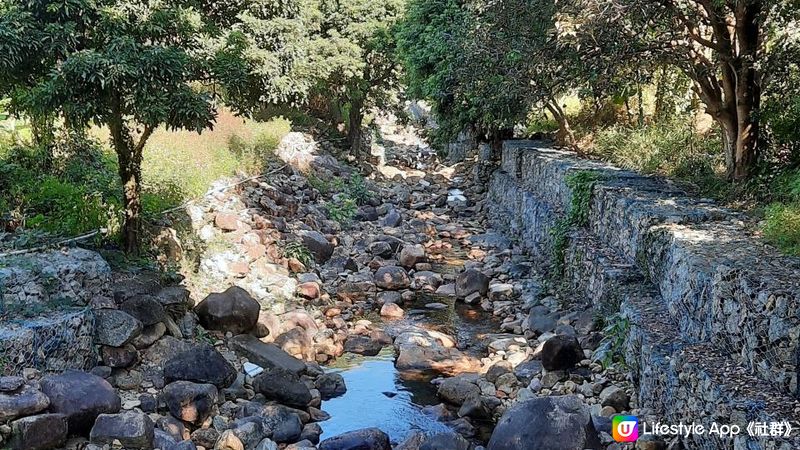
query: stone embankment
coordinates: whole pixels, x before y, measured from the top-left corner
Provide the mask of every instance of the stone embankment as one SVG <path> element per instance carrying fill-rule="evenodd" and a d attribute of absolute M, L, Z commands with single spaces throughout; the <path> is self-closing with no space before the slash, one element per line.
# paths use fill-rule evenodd
<path fill-rule="evenodd" d="M 372 149 L 380 165 L 352 168 L 323 153 L 309 137 L 294 133 L 278 153 L 284 160 L 267 162 L 268 180 L 251 180 L 192 205 L 185 212 L 192 236 L 169 232 L 167 258 L 194 255 L 180 283 L 158 272 L 113 273 L 98 254 L 77 248 L 0 262 L 4 310 L 0 310 L 2 345 L 0 377 L 0 448 L 45 450 L 55 448 L 101 450 L 114 448 L 178 450 L 423 449 L 629 449 L 611 438 L 611 417 L 623 413 L 663 422 L 691 421 L 746 425 L 748 421 L 783 421 L 796 419 L 798 321 L 796 299 L 797 261 L 779 256 L 747 234 L 734 215 L 707 202 L 692 200 L 669 182 L 625 172 L 525 142 L 506 142 L 501 166 L 486 183 L 492 164 L 485 146 L 455 166 L 444 166 L 417 135 L 389 121 L 381 126 L 383 148 Z M 339 436 L 325 437 L 326 402 L 349 392 L 342 375 L 325 367 L 346 353 L 375 355 L 392 348 L 398 377 L 433 381 L 437 399 L 419 409 L 445 433 L 379 430 L 366 424 Z M 681 439 L 640 438 L 636 449 L 795 449 L 797 438 L 729 439 L 704 435 Z M 561 277 L 541 275 L 555 261 Z M 354 175 L 357 170 L 370 175 L 366 181 Z"/>
<path fill-rule="evenodd" d="M 0 382 L 0 447 L 16 449 L 238 449 L 473 448 L 482 439 L 479 430 L 518 399 L 530 397 L 529 381 L 543 373 L 535 364 L 518 377 L 512 370 L 535 352 L 524 336 L 518 295 L 538 285 L 523 254 L 514 255 L 503 237 L 486 232 L 481 221 L 483 188 L 439 164 L 432 150 L 419 151 L 413 135 L 395 136 L 397 153 L 387 154 L 390 178 L 373 169 L 375 180 L 355 185 L 354 170 L 323 154 L 304 154 L 305 143 L 298 139 L 295 152 L 283 148 L 286 160 L 302 162 L 310 172 L 303 173 L 278 161 L 269 162 L 269 180 L 252 180 L 233 190 L 217 193 L 185 211 L 195 233 L 192 240 L 171 239 L 168 258 L 185 254 L 194 245 L 196 268 L 178 285 L 165 274 L 148 272 L 114 273 L 96 253 L 74 248 L 5 261 L 0 272 L 6 282 L 3 330 L 30 337 L 4 341 Z M 441 403 L 425 411 L 453 431 L 428 437 L 414 432 L 392 440 L 384 431 L 370 428 L 323 440 L 325 402 L 348 391 L 341 376 L 322 367 L 347 352 L 373 356 L 386 347 L 394 349 L 399 373 L 424 377 L 472 374 L 438 380 Z M 33 323 L 52 314 L 54 323 L 66 326 L 55 339 L 44 339 Z M 589 375 L 587 354 L 570 341 L 562 352 L 568 365 L 584 364 Z M 334 208 L 349 208 L 343 197 L 360 198 L 351 214 Z M 467 328 L 474 327 L 503 334 L 476 334 Z M 66 320 L 73 310 L 86 320 Z M 462 313 L 471 324 L 453 319 Z"/>
<path fill-rule="evenodd" d="M 504 144 L 501 167 L 492 177 L 489 194 L 491 222 L 525 247 L 543 265 L 563 266 L 564 307 L 574 310 L 596 311 L 598 317 L 614 320 L 619 338 L 616 350 L 632 372 L 637 389 L 640 419 L 664 423 L 697 422 L 709 427 L 714 423 L 740 425 L 742 433 L 731 440 L 708 433 L 681 439 L 687 449 L 800 449 L 797 432 L 800 404 L 797 399 L 800 340 L 800 260 L 780 255 L 751 233 L 738 216 L 707 201 L 693 199 L 669 181 L 628 172 L 599 163 L 578 159 L 569 153 L 550 149 L 529 141 L 510 141 Z M 791 422 L 795 429 L 794 436 L 750 437 L 745 429 L 750 422 Z"/>

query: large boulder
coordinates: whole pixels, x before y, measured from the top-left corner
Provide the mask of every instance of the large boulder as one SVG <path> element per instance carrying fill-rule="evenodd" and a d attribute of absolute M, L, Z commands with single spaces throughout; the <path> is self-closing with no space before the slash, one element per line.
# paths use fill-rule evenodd
<path fill-rule="evenodd" d="M 592 422 L 588 408 L 575 395 L 538 398 L 519 402 L 507 410 L 498 422 L 488 443 L 487 450 L 516 450 L 520 449 L 533 450 L 582 450 L 589 449 L 598 450 L 602 448 Z"/>
<path fill-rule="evenodd" d="M 142 332 L 143 325 L 140 321 L 124 311 L 115 309 L 101 309 L 94 311 L 95 319 L 95 342 L 99 344 L 114 347 L 120 347 L 130 342 Z"/>
<path fill-rule="evenodd" d="M 262 408 L 259 415 L 268 429 L 272 430 L 272 440 L 282 443 L 287 442 L 295 442 L 301 435 L 303 426 L 302 422 L 298 415 L 292 409 L 279 405 L 267 405 Z"/>
<path fill-rule="evenodd" d="M 121 405 L 121 400 L 115 389 L 104 379 L 89 373 L 72 370 L 68 370 L 58 375 L 48 375 L 41 380 L 41 389 L 50 400 L 49 412 L 62 414 L 67 417 L 69 432 L 73 434 L 82 434 L 89 431 L 97 418 L 101 414 L 111 414 L 119 412 Z"/>
<path fill-rule="evenodd" d="M 68 426 L 66 417 L 61 414 L 42 414 L 40 415 L 26 417 L 16 420 L 11 423 L 12 432 L 9 444 L 12 450 L 48 450 L 56 448 L 63 447 L 67 439 L 68 433 Z"/>
<path fill-rule="evenodd" d="M 260 417 L 255 416 L 238 419 L 227 425 L 233 433 L 247 449 L 254 448 L 262 440 L 270 436 L 272 430 L 266 427 Z"/>
<path fill-rule="evenodd" d="M 306 408 L 313 398 L 310 391 L 304 382 L 296 375 L 290 372 L 277 369 L 266 370 L 257 376 L 253 382 L 253 387 L 255 391 L 262 394 L 267 398 L 271 400 L 275 400 L 286 405 L 299 408 Z"/>
<path fill-rule="evenodd" d="M 489 286 L 489 277 L 488 277 L 480 271 L 476 269 L 469 269 L 457 275 L 455 286 L 455 292 L 456 296 L 463 298 L 477 292 L 484 296 L 487 294 Z"/>
<path fill-rule="evenodd" d="M 172 416 L 183 421 L 196 424 L 201 424 L 204 420 L 210 416 L 218 399 L 218 390 L 213 384 L 199 384 L 186 381 L 177 381 L 166 385 L 162 393 L 161 398 L 168 408 Z"/>
<path fill-rule="evenodd" d="M 124 311 L 139 320 L 145 326 L 150 326 L 163 321 L 166 317 L 166 312 L 163 306 L 157 297 L 149 295 L 141 295 L 129 299 L 120 305 L 120 309 Z"/>
<path fill-rule="evenodd" d="M 111 445 L 114 441 L 118 441 L 123 447 L 131 449 L 142 449 L 144 450 L 153 448 L 154 432 L 154 425 L 151 419 L 144 413 L 132 411 L 116 414 L 102 414 L 98 416 L 90 434 L 90 441 L 95 444 L 102 445 Z"/>
<path fill-rule="evenodd" d="M 426 437 L 419 450 L 469 450 L 471 446 L 470 442 L 460 435 L 453 432 L 442 432 Z"/>
<path fill-rule="evenodd" d="M 394 342 L 395 351 L 397 355 L 395 366 L 399 371 L 412 373 L 435 372 L 451 375 L 458 373 L 477 371 L 480 367 L 480 361 L 462 352 L 455 347 L 455 340 L 449 336 L 439 332 L 419 329 L 406 331 L 397 336 Z"/>
<path fill-rule="evenodd" d="M 378 269 L 375 273 L 374 277 L 375 283 L 378 287 L 389 290 L 398 290 L 410 287 L 411 281 L 406 271 L 402 267 L 396 266 L 385 266 Z"/>
<path fill-rule="evenodd" d="M 334 250 L 334 246 L 320 233 L 316 231 L 303 231 L 301 237 L 303 242 L 315 259 L 317 263 L 322 264 L 330 259 Z"/>
<path fill-rule="evenodd" d="M 209 330 L 214 330 L 239 334 L 245 333 L 253 329 L 258 320 L 260 305 L 248 292 L 238 286 L 233 286 L 221 293 L 214 293 L 210 294 L 194 308 L 203 327 Z"/>
<path fill-rule="evenodd" d="M 237 372 L 233 365 L 229 362 L 213 347 L 207 344 L 201 344 L 190 350 L 181 353 L 167 361 L 164 365 L 163 372 L 164 378 L 167 383 L 174 381 L 187 381 L 212 384 L 219 388 L 224 388 L 230 386 L 236 378 Z"/>
<path fill-rule="evenodd" d="M 315 381 L 315 387 L 320 392 L 322 400 L 328 400 L 343 395 L 347 390 L 344 379 L 340 373 L 327 373 L 318 377 Z"/>
<path fill-rule="evenodd" d="M 332 437 L 323 441 L 319 445 L 319 450 L 391 450 L 391 444 L 388 436 L 378 428 L 365 428 L 367 429 L 356 430 Z"/>
<path fill-rule="evenodd" d="M 230 345 L 233 350 L 248 359 L 250 362 L 268 370 L 277 369 L 292 373 L 297 376 L 301 375 L 306 369 L 306 366 L 304 362 L 292 356 L 274 344 L 263 342 L 251 335 L 240 335 L 230 339 Z"/>
<path fill-rule="evenodd" d="M 49 404 L 49 400 L 47 396 L 40 391 L 34 386 L 27 384 L 23 384 L 12 391 L 4 392 L 0 392 L 0 423 L 20 417 L 35 414 L 47 408 Z"/>
<path fill-rule="evenodd" d="M 384 343 L 369 336 L 357 335 L 349 335 L 344 344 L 344 351 L 346 352 L 353 353 L 365 356 L 375 356 L 382 350 Z"/>
<path fill-rule="evenodd" d="M 571 369 L 584 358 L 584 353 L 578 341 L 574 336 L 560 335 L 556 335 L 547 340 L 542 346 L 541 357 L 542 364 L 545 369 L 549 371 L 564 370 Z"/>
<path fill-rule="evenodd" d="M 459 405 L 463 404 L 469 397 L 481 394 L 480 393 L 480 388 L 475 384 L 465 379 L 464 377 L 456 376 L 457 377 L 447 378 L 441 382 L 437 391 L 437 396 L 448 403 Z"/>
<path fill-rule="evenodd" d="M 261 404 L 257 402 L 239 400 L 236 417 L 251 420 L 257 419 L 263 424 L 264 428 L 272 431 L 271 438 L 277 442 L 295 442 L 300 435 L 303 427 L 302 422 L 298 414 L 298 410 L 285 406 L 277 404 Z"/>

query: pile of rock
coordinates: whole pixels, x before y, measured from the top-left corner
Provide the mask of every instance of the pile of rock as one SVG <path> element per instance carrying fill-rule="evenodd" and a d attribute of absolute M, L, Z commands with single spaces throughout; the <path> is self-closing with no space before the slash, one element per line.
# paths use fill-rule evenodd
<path fill-rule="evenodd" d="M 69 370 L 57 375 L 50 375 L 40 378 L 38 371 L 27 371 L 26 377 L 0 377 L 0 423 L 8 423 L 0 426 L 0 442 L 5 441 L 10 448 L 22 450 L 50 449 L 64 446 L 70 434 L 87 434 L 99 415 L 119 413 L 121 406 L 121 399 L 112 386 L 102 378 L 85 372 Z M 152 427 L 150 433 L 152 438 Z"/>

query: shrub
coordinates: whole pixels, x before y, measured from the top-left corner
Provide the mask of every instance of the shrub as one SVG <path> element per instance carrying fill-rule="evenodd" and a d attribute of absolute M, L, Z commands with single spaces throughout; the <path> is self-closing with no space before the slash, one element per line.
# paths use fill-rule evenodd
<path fill-rule="evenodd" d="M 360 174 L 354 173 L 347 182 L 345 191 L 348 196 L 356 202 L 356 204 L 361 205 L 365 204 L 372 198 L 372 194 L 369 189 L 364 179 Z"/>
<path fill-rule="evenodd" d="M 93 129 L 90 136 L 75 134 L 58 135 L 50 147 L 42 148 L 25 143 L 10 134 L 0 134 L 0 223 L 4 228 L 38 231 L 67 236 L 75 236 L 99 228 L 106 228 L 115 235 L 121 221 L 121 191 L 115 154 L 102 144 L 108 138 L 106 130 Z M 281 118 L 262 123 L 233 117 L 228 111 L 222 111 L 216 129 L 199 135 L 194 132 L 157 130 L 144 151 L 142 204 L 145 216 L 152 217 L 191 198 L 202 196 L 215 180 L 243 172 L 247 174 L 260 172 L 265 161 L 291 127 L 289 121 Z"/>
<path fill-rule="evenodd" d="M 283 252 L 283 257 L 288 258 L 295 258 L 305 265 L 306 267 L 310 267 L 314 261 L 312 254 L 302 242 L 292 241 L 286 243 L 282 250 Z"/>
<path fill-rule="evenodd" d="M 44 148 L 18 142 L 5 142 L 0 150 L 0 203 L 4 223 L 13 224 L 12 229 L 21 228 L 63 235 L 77 235 L 99 228 L 108 228 L 111 233 L 116 232 L 121 216 L 118 197 L 119 193 L 115 163 L 111 164 L 99 143 L 81 135 L 65 134 L 58 136 L 50 147 Z"/>
<path fill-rule="evenodd" d="M 668 176 L 693 183 L 698 187 L 701 195 L 722 199 L 728 194 L 728 185 L 717 172 L 724 166 L 719 135 L 715 133 L 703 134 L 696 132 L 690 124 L 678 119 L 638 127 L 615 126 L 599 131 L 595 137 L 594 154 L 621 167 L 645 173 Z"/>
<path fill-rule="evenodd" d="M 784 204 L 776 203 L 769 206 L 766 211 L 763 233 L 766 240 L 777 247 L 783 252 L 795 255 L 800 255 L 800 204 Z"/>
<path fill-rule="evenodd" d="M 334 200 L 325 204 L 325 209 L 329 218 L 337 222 L 346 227 L 350 225 L 357 212 L 357 205 L 355 200 L 345 195 L 334 197 Z"/>
<path fill-rule="evenodd" d="M 118 223 L 121 218 L 121 209 L 119 203 L 114 198 L 106 198 L 99 192 L 91 191 L 85 186 L 77 185 L 51 177 L 45 177 L 27 193 L 27 209 L 30 213 L 29 217 L 26 222 L 27 227 L 46 231 L 58 234 L 73 235 L 82 233 L 103 227 L 108 227 Z"/>

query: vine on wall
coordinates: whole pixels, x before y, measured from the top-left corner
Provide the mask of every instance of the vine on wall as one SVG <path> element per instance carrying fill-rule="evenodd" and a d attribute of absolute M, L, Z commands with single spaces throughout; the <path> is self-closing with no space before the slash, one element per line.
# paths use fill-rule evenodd
<path fill-rule="evenodd" d="M 571 230 L 588 225 L 590 203 L 594 186 L 603 177 L 599 174 L 591 171 L 580 171 L 569 175 L 564 179 L 571 192 L 571 198 L 567 213 L 563 218 L 559 219 L 549 232 L 553 238 L 552 263 L 553 275 L 559 278 L 563 276 L 565 251 L 569 242 L 569 234 Z"/>

